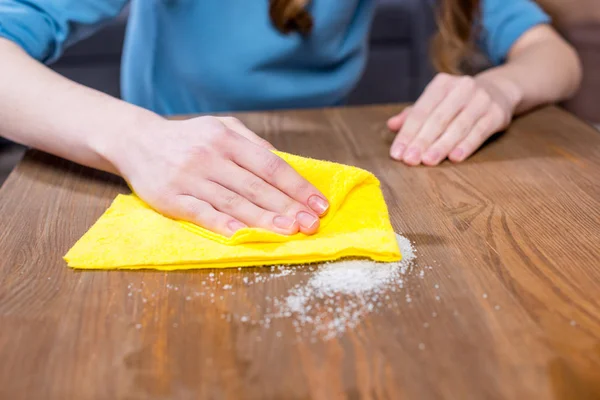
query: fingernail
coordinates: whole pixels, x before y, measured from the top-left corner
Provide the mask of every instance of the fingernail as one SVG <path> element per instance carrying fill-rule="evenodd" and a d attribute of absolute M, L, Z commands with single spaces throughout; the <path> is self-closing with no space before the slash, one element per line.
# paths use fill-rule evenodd
<path fill-rule="evenodd" d="M 295 224 L 295 220 L 289 217 L 285 216 L 276 216 L 273 220 L 274 225 L 279 228 L 282 229 L 287 230 L 291 229 L 294 225 Z"/>
<path fill-rule="evenodd" d="M 414 148 L 410 148 L 406 154 L 404 158 L 404 162 L 405 161 L 412 164 L 418 163 L 420 161 L 419 159 L 420 153 L 419 155 L 419 150 Z"/>
<path fill-rule="evenodd" d="M 405 149 L 405 145 L 401 144 L 398 145 L 392 148 L 391 155 L 393 159 L 400 160 L 402 157 L 403 153 Z"/>
<path fill-rule="evenodd" d="M 228 222 L 228 228 L 233 232 L 237 232 L 237 231 L 246 227 L 246 225 L 245 225 L 240 222 L 235 220 L 232 220 Z"/>
<path fill-rule="evenodd" d="M 428 153 L 425 154 L 424 158 L 426 162 L 432 164 L 437 163 L 440 157 L 439 153 L 435 151 L 434 152 Z"/>
<path fill-rule="evenodd" d="M 297 213 L 297 218 L 301 226 L 307 229 L 311 228 L 318 222 L 318 218 L 306 212 L 302 211 L 301 211 Z"/>
<path fill-rule="evenodd" d="M 329 203 L 324 199 L 318 196 L 314 195 L 308 199 L 308 204 L 312 210 L 313 210 L 319 214 L 319 215 L 323 215 L 327 211 L 329 207 Z"/>
<path fill-rule="evenodd" d="M 462 159 L 464 152 L 462 149 L 459 148 L 452 151 L 451 156 L 452 158 L 458 160 L 462 160 Z"/>

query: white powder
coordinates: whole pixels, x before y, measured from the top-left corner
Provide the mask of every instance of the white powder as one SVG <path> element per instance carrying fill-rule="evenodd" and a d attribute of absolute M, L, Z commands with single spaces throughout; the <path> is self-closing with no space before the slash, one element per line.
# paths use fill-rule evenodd
<path fill-rule="evenodd" d="M 393 263 L 381 263 L 364 260 L 348 260 L 326 263 L 315 272 L 306 284 L 293 287 L 284 299 L 275 299 L 275 304 L 279 312 L 271 317 L 279 318 L 293 316 L 300 326 L 312 325 L 312 334 L 321 334 L 324 339 L 331 339 L 356 326 L 365 315 L 383 308 L 385 298 L 389 299 L 388 291 L 403 287 L 403 277 L 409 270 L 415 257 L 415 252 L 409 240 L 399 235 L 395 235 L 403 258 L 402 261 Z M 407 295 L 407 303 L 411 297 Z"/>
<path fill-rule="evenodd" d="M 416 252 L 409 240 L 402 236 L 395 235 L 403 258 L 401 262 L 389 263 L 382 263 L 361 259 L 351 259 L 319 264 L 265 267 L 251 272 L 239 267 L 241 278 L 237 284 L 244 286 L 263 285 L 275 279 L 295 275 L 299 277 L 308 276 L 308 280 L 291 287 L 283 297 L 273 298 L 266 293 L 264 307 L 256 306 L 240 315 L 225 314 L 221 316 L 228 321 L 235 319 L 245 324 L 258 324 L 268 329 L 276 319 L 290 319 L 299 338 L 310 335 L 310 342 L 315 342 L 318 336 L 325 340 L 334 338 L 357 326 L 366 315 L 398 306 L 398 300 L 404 294 L 407 304 L 413 301 L 409 293 L 403 293 L 405 276 L 412 268 Z M 201 287 L 189 288 L 166 284 L 167 290 L 177 292 L 188 301 L 205 295 L 211 304 L 226 301 L 235 294 L 236 284 L 221 282 L 222 272 L 216 273 L 210 272 L 207 281 L 201 281 Z M 133 284 L 128 284 L 130 298 L 142 289 L 136 289 Z M 415 273 L 423 279 L 428 266 Z M 222 288 L 217 292 L 220 296 L 215 296 L 214 288 Z M 283 333 L 277 330 L 276 336 L 281 337 Z M 137 324 L 135 329 L 141 329 L 143 325 Z M 430 324 L 425 323 L 423 327 L 427 328 Z M 148 300 L 143 298 L 143 304 Z"/>

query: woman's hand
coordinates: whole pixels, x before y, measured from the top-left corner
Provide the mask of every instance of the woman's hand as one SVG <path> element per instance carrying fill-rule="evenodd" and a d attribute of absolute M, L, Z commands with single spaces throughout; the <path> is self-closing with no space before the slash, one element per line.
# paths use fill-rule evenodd
<path fill-rule="evenodd" d="M 248 129 L 239 121 L 233 118 L 201 117 L 183 121 L 155 121 L 143 131 L 125 139 L 111 151 L 113 155 L 120 151 L 118 156 L 111 157 L 115 166 L 141 198 L 158 211 L 173 218 L 189 221 L 216 232 L 229 236 L 242 227 L 259 227 L 283 234 L 293 234 L 299 231 L 308 234 L 315 233 L 319 226 L 319 217 L 327 211 L 328 203 L 322 194 L 284 161 L 270 151 L 273 147 Z"/>
<path fill-rule="evenodd" d="M 388 128 L 393 131 L 399 131 L 392 145 L 390 152 L 392 158 L 414 166 L 422 163 L 431 166 L 437 165 L 447 158 L 454 162 L 461 162 L 472 154 L 492 135 L 506 128 L 511 121 L 515 108 L 521 99 L 520 92 L 515 84 L 507 80 L 493 80 L 488 77 L 474 78 L 466 76 L 454 76 L 446 74 L 438 74 L 427 87 L 422 95 L 414 105 L 388 120 Z"/>

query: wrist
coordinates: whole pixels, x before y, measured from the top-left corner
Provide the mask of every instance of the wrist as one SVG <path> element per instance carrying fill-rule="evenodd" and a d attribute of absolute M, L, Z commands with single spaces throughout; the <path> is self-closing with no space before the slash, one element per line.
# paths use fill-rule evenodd
<path fill-rule="evenodd" d="M 506 107 L 510 110 L 511 114 L 514 114 L 518 110 L 524 99 L 524 92 L 521 86 L 516 81 L 512 79 L 499 68 L 496 68 L 482 73 L 475 77 L 476 81 L 484 86 L 490 93 L 493 97 L 501 99 Z"/>
<path fill-rule="evenodd" d="M 89 144 L 90 148 L 111 167 L 111 172 L 125 177 L 129 162 L 131 161 L 132 150 L 140 147 L 140 142 L 147 134 L 150 130 L 154 130 L 158 126 L 163 124 L 166 120 L 162 117 L 145 109 L 135 108 L 134 111 L 130 110 L 122 117 L 116 119 L 113 128 L 108 131 L 101 132 L 90 139 Z"/>

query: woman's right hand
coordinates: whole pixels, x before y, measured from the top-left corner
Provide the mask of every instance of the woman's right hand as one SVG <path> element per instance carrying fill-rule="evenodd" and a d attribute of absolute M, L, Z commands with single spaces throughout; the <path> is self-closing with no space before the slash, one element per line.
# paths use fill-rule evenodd
<path fill-rule="evenodd" d="M 271 152 L 273 146 L 256 135 L 235 118 L 206 116 L 183 121 L 157 120 L 135 135 L 122 138 L 112 153 L 112 163 L 140 197 L 159 212 L 173 218 L 188 221 L 228 237 L 243 227 L 257 227 L 283 234 L 305 233 L 311 235 L 319 229 L 319 217 L 325 214 L 329 205 L 324 196 L 282 159 Z"/>

